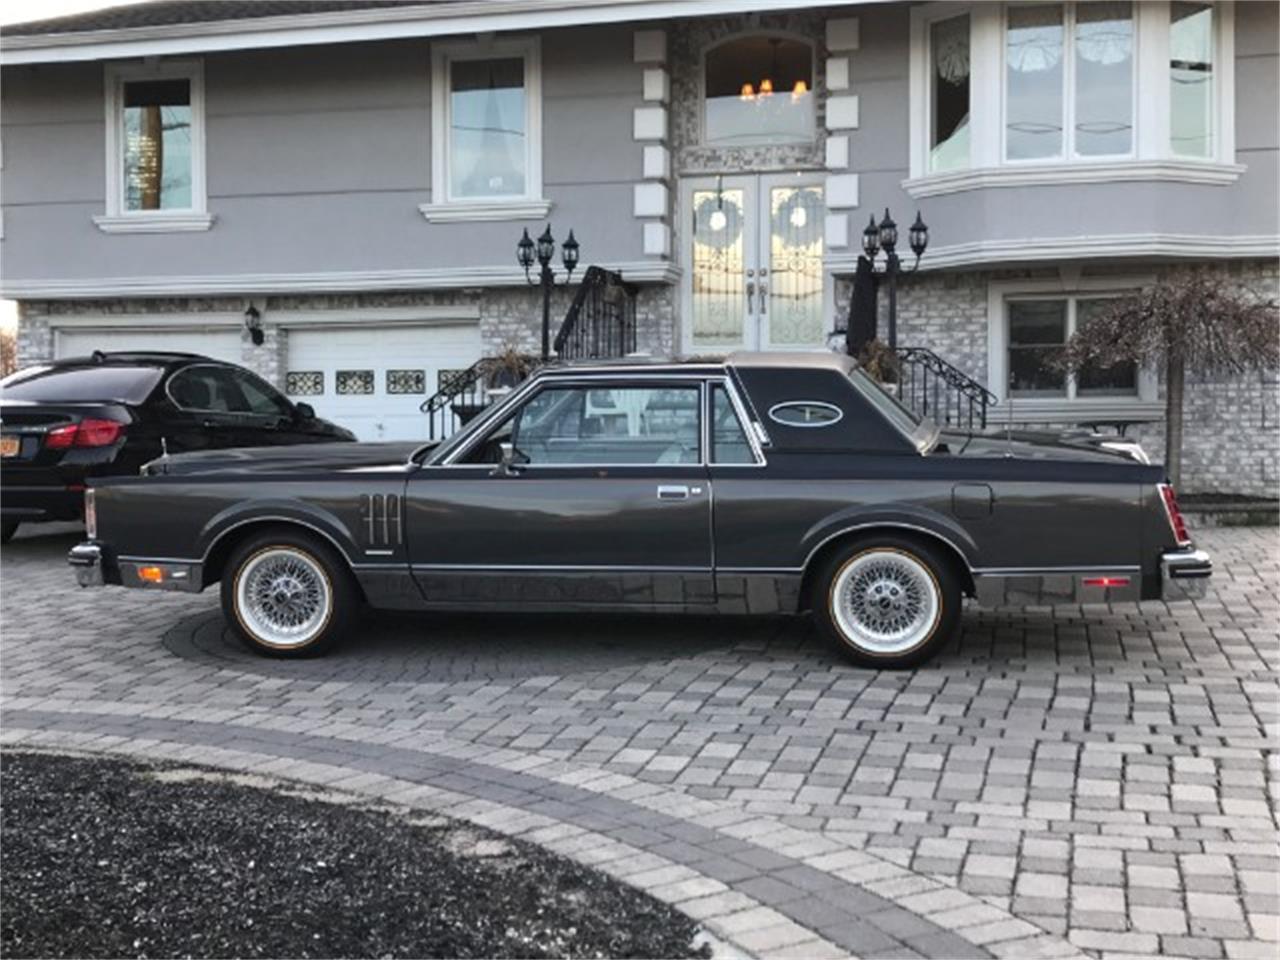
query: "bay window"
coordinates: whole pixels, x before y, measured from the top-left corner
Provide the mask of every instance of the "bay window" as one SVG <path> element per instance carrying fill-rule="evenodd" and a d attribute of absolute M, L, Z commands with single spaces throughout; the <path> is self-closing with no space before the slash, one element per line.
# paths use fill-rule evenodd
<path fill-rule="evenodd" d="M 929 28 L 930 94 L 929 126 L 929 168 L 931 172 L 966 168 L 970 163 L 970 15 L 964 14 L 934 21 Z"/>
<path fill-rule="evenodd" d="M 1170 123 L 1171 148 L 1176 155 L 1194 157 L 1212 157 L 1213 149 L 1213 10 L 1209 3 L 1172 2 L 1171 6 L 1170 45 Z"/>
<path fill-rule="evenodd" d="M 1041 4 L 1008 8 L 1005 54 L 1006 74 L 1005 159 L 1015 161 L 1081 156 L 1122 156 L 1131 153 L 1133 145 L 1134 34 L 1131 2 L 1091 2 L 1074 4 Z"/>
<path fill-rule="evenodd" d="M 1174 0 L 1067 0 L 1039 3 L 1020 0 L 1008 3 L 930 3 L 913 6 L 910 79 L 911 143 L 909 194 L 918 197 L 981 186 L 1020 186 L 1038 183 L 1160 179 L 1205 183 L 1232 183 L 1244 169 L 1235 163 L 1232 72 L 1234 16 L 1231 4 Z"/>

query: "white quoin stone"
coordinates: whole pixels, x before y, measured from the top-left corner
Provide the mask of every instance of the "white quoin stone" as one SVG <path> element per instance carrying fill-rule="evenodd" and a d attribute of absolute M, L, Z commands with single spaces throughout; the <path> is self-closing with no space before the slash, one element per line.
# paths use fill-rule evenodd
<path fill-rule="evenodd" d="M 828 213 L 824 221 L 824 239 L 825 245 L 828 249 L 839 248 L 847 248 L 849 244 L 849 215 L 844 213 Z"/>
<path fill-rule="evenodd" d="M 663 107 L 638 107 L 633 110 L 633 136 L 636 141 L 655 140 L 664 141 L 667 136 L 667 110 Z"/>
<path fill-rule="evenodd" d="M 847 169 L 850 164 L 850 140 L 848 136 L 829 136 L 826 141 L 825 154 L 825 166 L 831 170 L 840 170 Z"/>
<path fill-rule="evenodd" d="M 658 182 L 635 184 L 633 188 L 634 197 L 633 210 L 634 216 L 639 218 L 650 217 L 662 217 L 666 215 L 668 203 L 668 190 L 665 184 Z"/>
<path fill-rule="evenodd" d="M 643 149 L 643 178 L 653 180 L 666 180 L 670 174 L 670 151 L 663 145 L 646 145 Z"/>
<path fill-rule="evenodd" d="M 670 86 L 670 80 L 668 70 L 659 67 L 647 68 L 643 71 L 643 97 L 644 101 L 665 103 L 669 100 Z"/>
<path fill-rule="evenodd" d="M 637 30 L 634 35 L 634 44 L 633 51 L 634 61 L 638 63 L 656 63 L 661 64 L 666 62 L 666 32 L 661 30 Z"/>
<path fill-rule="evenodd" d="M 669 227 L 663 223 L 650 222 L 643 224 L 643 251 L 645 255 L 659 256 L 664 257 L 669 256 L 671 247 L 671 232 Z"/>
<path fill-rule="evenodd" d="M 826 24 L 826 46 L 829 51 L 851 51 L 859 49 L 860 43 L 860 23 L 857 17 L 833 18 L 828 20 Z"/>
<path fill-rule="evenodd" d="M 835 210 L 855 208 L 859 205 L 859 174 L 833 174 L 827 176 L 825 190 L 827 205 L 830 209 Z"/>
<path fill-rule="evenodd" d="M 841 56 L 828 58 L 826 62 L 826 85 L 828 90 L 837 91 L 847 90 L 849 86 L 849 74 L 850 62 L 848 57 Z"/>
<path fill-rule="evenodd" d="M 830 130 L 850 130 L 859 128 L 859 99 L 857 95 L 831 96 L 827 102 L 826 126 Z"/>

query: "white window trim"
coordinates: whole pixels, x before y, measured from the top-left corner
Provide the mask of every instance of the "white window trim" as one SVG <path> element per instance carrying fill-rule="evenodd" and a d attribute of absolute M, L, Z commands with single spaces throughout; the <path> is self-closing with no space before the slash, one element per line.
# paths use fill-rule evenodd
<path fill-rule="evenodd" d="M 1002 281 L 988 283 L 988 387 L 999 401 L 990 411 L 989 420 L 1018 423 L 1087 422 L 1098 420 L 1154 420 L 1164 417 L 1164 404 L 1160 399 L 1158 378 L 1155 371 L 1145 367 L 1138 370 L 1136 396 L 1076 396 L 1074 378 L 1068 377 L 1068 397 L 1008 397 L 1008 301 L 1013 300 L 1044 299 L 1068 299 L 1068 332 L 1075 314 L 1076 299 L 1130 293 L 1154 282 L 1151 276 L 1125 276 L 1074 280 Z"/>
<path fill-rule="evenodd" d="M 521 40 L 432 44 L 431 104 L 432 202 L 419 205 L 419 212 L 430 222 L 533 220 L 546 218 L 552 203 L 543 197 L 543 131 L 540 39 L 535 37 Z M 451 198 L 449 191 L 449 66 L 454 61 L 516 56 L 523 58 L 526 119 L 526 192 L 520 196 L 485 198 Z"/>
<path fill-rule="evenodd" d="M 913 199 L 979 189 L 1072 183 L 1111 183 L 1137 180 L 1222 185 L 1234 183 L 1246 168 L 1236 162 L 1234 119 L 1235 103 L 1234 0 L 1220 0 L 1214 4 L 1215 54 L 1214 157 L 1202 159 L 1174 155 L 1169 139 L 1169 110 L 1170 8 L 1168 0 L 1135 0 L 1134 152 L 1125 157 L 1058 157 L 1041 160 L 1004 161 L 1005 47 L 1006 4 L 965 5 L 937 2 L 911 8 L 909 89 L 910 111 L 909 178 L 901 184 Z M 929 29 L 932 23 L 967 12 L 971 15 L 970 169 L 928 173 L 931 66 L 929 62 Z M 1064 112 L 1074 92 L 1068 71 L 1064 93 Z"/>
<path fill-rule="evenodd" d="M 104 87 L 106 170 L 106 214 L 92 217 L 98 228 L 105 233 L 155 233 L 204 231 L 211 228 L 214 218 L 208 211 L 206 176 L 206 137 L 203 62 L 198 59 L 126 64 L 107 64 L 104 68 Z M 131 211 L 124 208 L 123 107 L 123 87 L 125 82 L 158 79 L 187 79 L 190 85 L 191 133 L 191 183 L 192 205 L 189 209 L 172 209 Z"/>

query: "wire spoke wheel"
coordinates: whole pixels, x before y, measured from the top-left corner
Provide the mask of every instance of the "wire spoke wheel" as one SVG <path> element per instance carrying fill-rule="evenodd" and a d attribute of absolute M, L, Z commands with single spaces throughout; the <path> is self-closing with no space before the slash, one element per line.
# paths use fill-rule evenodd
<path fill-rule="evenodd" d="M 236 581 L 236 611 L 243 625 L 265 645 L 277 648 L 294 648 L 307 644 L 321 632 L 329 621 L 333 605 L 332 589 L 328 576 L 316 560 L 298 548 L 282 546 L 262 550 L 252 556 L 241 568 Z"/>
<path fill-rule="evenodd" d="M 830 598 L 834 620 L 849 642 L 866 651 L 879 654 L 897 654 L 911 650 L 933 635 L 942 613 L 941 592 L 936 578 L 925 564 L 906 552 L 886 547 L 868 550 L 853 557 L 841 568 L 831 587 Z"/>

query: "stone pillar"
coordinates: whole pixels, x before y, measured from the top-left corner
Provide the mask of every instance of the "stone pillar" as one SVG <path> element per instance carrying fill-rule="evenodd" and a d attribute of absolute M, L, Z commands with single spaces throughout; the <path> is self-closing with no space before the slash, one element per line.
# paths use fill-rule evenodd
<path fill-rule="evenodd" d="M 46 309 L 40 305 L 20 301 L 18 305 L 17 350 L 18 369 L 50 361 L 54 358 L 53 333 L 48 318 Z"/>

